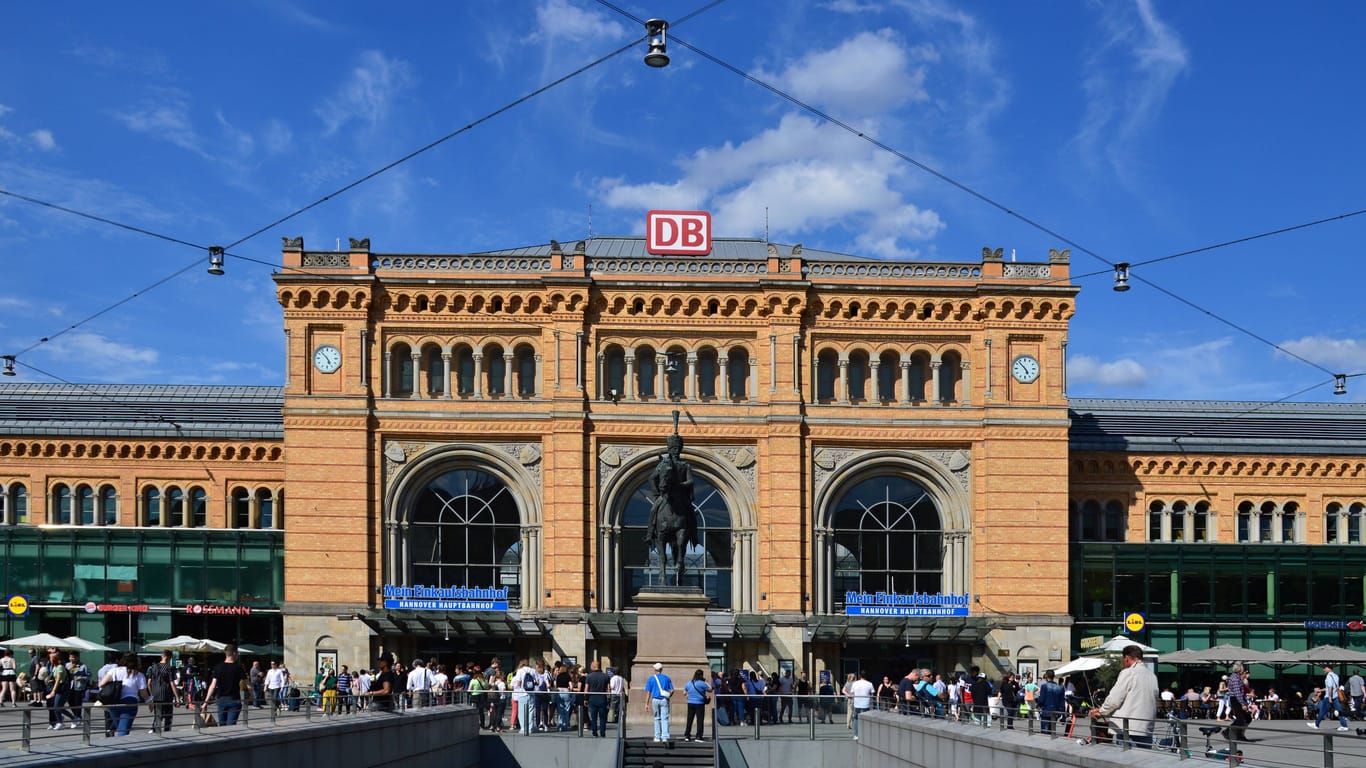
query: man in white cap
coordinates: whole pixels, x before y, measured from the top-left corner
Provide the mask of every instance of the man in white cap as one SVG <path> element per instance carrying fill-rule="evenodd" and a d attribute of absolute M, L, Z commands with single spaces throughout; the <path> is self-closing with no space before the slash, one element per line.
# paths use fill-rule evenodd
<path fill-rule="evenodd" d="M 670 698 L 674 692 L 674 687 L 672 681 L 663 671 L 664 665 L 658 662 L 653 665 L 654 672 L 646 682 L 645 691 L 654 723 L 654 742 L 670 742 Z"/>

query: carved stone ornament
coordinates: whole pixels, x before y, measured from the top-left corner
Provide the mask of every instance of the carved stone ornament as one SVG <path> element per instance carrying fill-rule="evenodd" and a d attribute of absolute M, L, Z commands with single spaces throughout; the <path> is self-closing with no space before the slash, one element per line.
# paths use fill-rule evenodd
<path fill-rule="evenodd" d="M 951 472 L 960 472 L 964 470 L 969 466 L 970 460 L 970 455 L 968 451 L 964 450 L 959 450 L 950 457 L 947 465 Z"/>
<path fill-rule="evenodd" d="M 407 457 L 404 449 L 399 443 L 391 442 L 386 445 L 384 452 L 384 456 L 391 461 L 397 463 L 404 463 Z"/>
<path fill-rule="evenodd" d="M 353 238 L 349 238 L 349 243 L 351 251 L 364 251 L 368 252 L 370 249 L 370 239 L 368 238 L 359 239 Z"/>
<path fill-rule="evenodd" d="M 539 461 L 541 457 L 541 450 L 540 446 L 532 444 L 527 444 L 522 446 L 517 455 L 518 461 L 525 466 L 531 465 Z"/>
<path fill-rule="evenodd" d="M 737 468 L 742 469 L 748 468 L 754 464 L 756 460 L 756 456 L 755 452 L 752 448 L 745 446 L 736 450 L 733 455 L 729 457 L 731 461 Z"/>
<path fill-rule="evenodd" d="M 286 236 L 282 238 L 284 250 L 303 250 L 304 244 L 302 236 L 292 238 Z"/>
<path fill-rule="evenodd" d="M 961 450 L 938 450 L 906 451 L 906 455 L 918 457 L 927 463 L 936 464 L 944 468 L 964 491 L 970 493 L 970 455 L 968 451 Z M 869 452 L 868 450 L 839 449 L 835 448 L 818 448 L 813 455 L 814 470 L 813 475 L 813 487 L 818 493 L 827 485 L 837 468 Z"/>
<path fill-rule="evenodd" d="M 620 452 L 615 446 L 609 446 L 602 450 L 599 457 L 601 462 L 606 465 L 614 468 L 621 466 L 622 458 Z"/>

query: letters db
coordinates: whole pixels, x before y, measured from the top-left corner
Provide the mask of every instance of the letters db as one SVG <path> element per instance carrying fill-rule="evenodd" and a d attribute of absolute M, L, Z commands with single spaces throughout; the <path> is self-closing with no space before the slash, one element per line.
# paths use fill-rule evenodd
<path fill-rule="evenodd" d="M 684 211 L 656 210 L 647 212 L 647 251 L 653 254 L 705 255 L 711 252 L 711 214 L 704 211 Z"/>

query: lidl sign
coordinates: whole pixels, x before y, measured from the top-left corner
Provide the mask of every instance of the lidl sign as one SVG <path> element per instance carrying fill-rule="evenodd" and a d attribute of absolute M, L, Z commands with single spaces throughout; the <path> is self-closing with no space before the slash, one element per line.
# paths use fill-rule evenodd
<path fill-rule="evenodd" d="M 1139 632 L 1143 630 L 1146 624 L 1145 614 L 1138 612 L 1130 612 L 1125 614 L 1124 619 L 1124 624 L 1127 631 L 1133 633 Z"/>
<path fill-rule="evenodd" d="M 29 603 L 26 597 L 21 595 L 12 595 L 7 600 L 7 610 L 10 615 L 15 616 L 26 616 L 29 610 Z"/>

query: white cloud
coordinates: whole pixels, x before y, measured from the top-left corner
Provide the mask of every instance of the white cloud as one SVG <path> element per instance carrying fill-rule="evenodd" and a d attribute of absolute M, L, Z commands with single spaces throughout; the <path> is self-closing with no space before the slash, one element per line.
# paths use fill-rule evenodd
<path fill-rule="evenodd" d="M 149 366 L 158 363 L 159 353 L 155 348 L 135 346 L 111 340 L 100 334 L 82 331 L 74 331 L 52 339 L 39 348 L 48 355 L 73 369 L 78 368 L 99 373 L 104 372 L 115 372 L 128 366 Z"/>
<path fill-rule="evenodd" d="M 44 151 L 52 151 L 57 149 L 57 144 L 51 131 L 46 129 L 38 129 L 31 132 L 29 135 L 35 146 Z"/>
<path fill-rule="evenodd" d="M 1167 95 L 1189 65 L 1189 53 L 1180 37 L 1158 18 L 1150 0 L 1135 0 L 1131 13 L 1127 6 L 1109 5 L 1102 20 L 1101 45 L 1089 56 L 1084 68 L 1088 74 L 1082 84 L 1088 104 L 1074 141 L 1084 162 L 1091 166 L 1105 165 L 1125 183 L 1133 183 L 1131 167 L 1137 152 L 1135 143 L 1158 118 Z"/>
<path fill-rule="evenodd" d="M 149 135 L 206 158 L 211 157 L 203 148 L 203 142 L 193 127 L 188 98 L 178 90 L 168 89 L 156 96 L 150 97 L 135 105 L 114 113 L 114 117 L 132 131 Z"/>
<path fill-rule="evenodd" d="M 372 130 L 384 122 L 395 99 L 415 86 L 415 79 L 409 65 L 401 59 L 386 57 L 382 52 L 372 50 L 362 52 L 349 77 L 332 96 L 314 110 L 323 123 L 325 135 L 332 135 L 353 120 L 359 121 Z"/>
<path fill-rule="evenodd" d="M 1142 387 L 1148 384 L 1153 372 L 1150 368 L 1131 358 L 1123 358 L 1109 362 L 1104 362 L 1092 356 L 1078 354 L 1068 358 L 1067 373 L 1069 384 L 1094 384 L 1104 387 L 1114 387 L 1121 388 Z"/>
<path fill-rule="evenodd" d="M 1281 346 L 1290 352 L 1326 367 L 1345 373 L 1357 373 L 1366 371 L 1366 341 L 1351 338 L 1339 339 L 1317 336 L 1307 336 L 1300 339 L 1281 342 Z"/>
<path fill-rule="evenodd" d="M 289 150 L 292 145 L 292 131 L 286 123 L 277 119 L 271 119 L 264 130 L 262 136 L 262 140 L 267 152 L 276 155 L 281 154 Z"/>
<path fill-rule="evenodd" d="M 831 49 L 813 53 L 791 64 L 780 74 L 755 73 L 757 78 L 771 82 L 802 100 L 847 117 L 875 114 L 928 98 L 925 88 L 925 69 L 909 66 L 912 53 L 924 58 L 934 56 L 932 48 L 918 47 L 910 51 L 897 40 L 892 30 L 884 29 L 876 32 L 863 32 Z"/>
<path fill-rule="evenodd" d="M 547 0 L 536 7 L 536 26 L 531 39 L 538 41 L 560 41 L 585 43 L 603 40 L 624 40 L 628 39 L 628 33 L 623 25 L 607 15 L 578 7 L 565 0 Z M 640 27 L 638 34 L 644 36 L 644 28 Z"/>
<path fill-rule="evenodd" d="M 841 130 L 791 113 L 783 117 L 778 125 L 743 143 L 699 150 L 680 164 L 684 175 L 676 181 L 630 184 L 618 179 L 601 179 L 597 182 L 606 203 L 615 208 L 708 207 L 713 213 L 716 231 L 739 235 L 762 235 L 767 220 L 770 231 L 781 237 L 794 237 L 825 227 L 845 224 L 858 231 L 858 243 L 872 253 L 888 257 L 909 255 L 905 242 L 932 239 L 945 226 L 937 213 L 904 200 L 893 184 L 905 171 L 904 166 Z"/>

